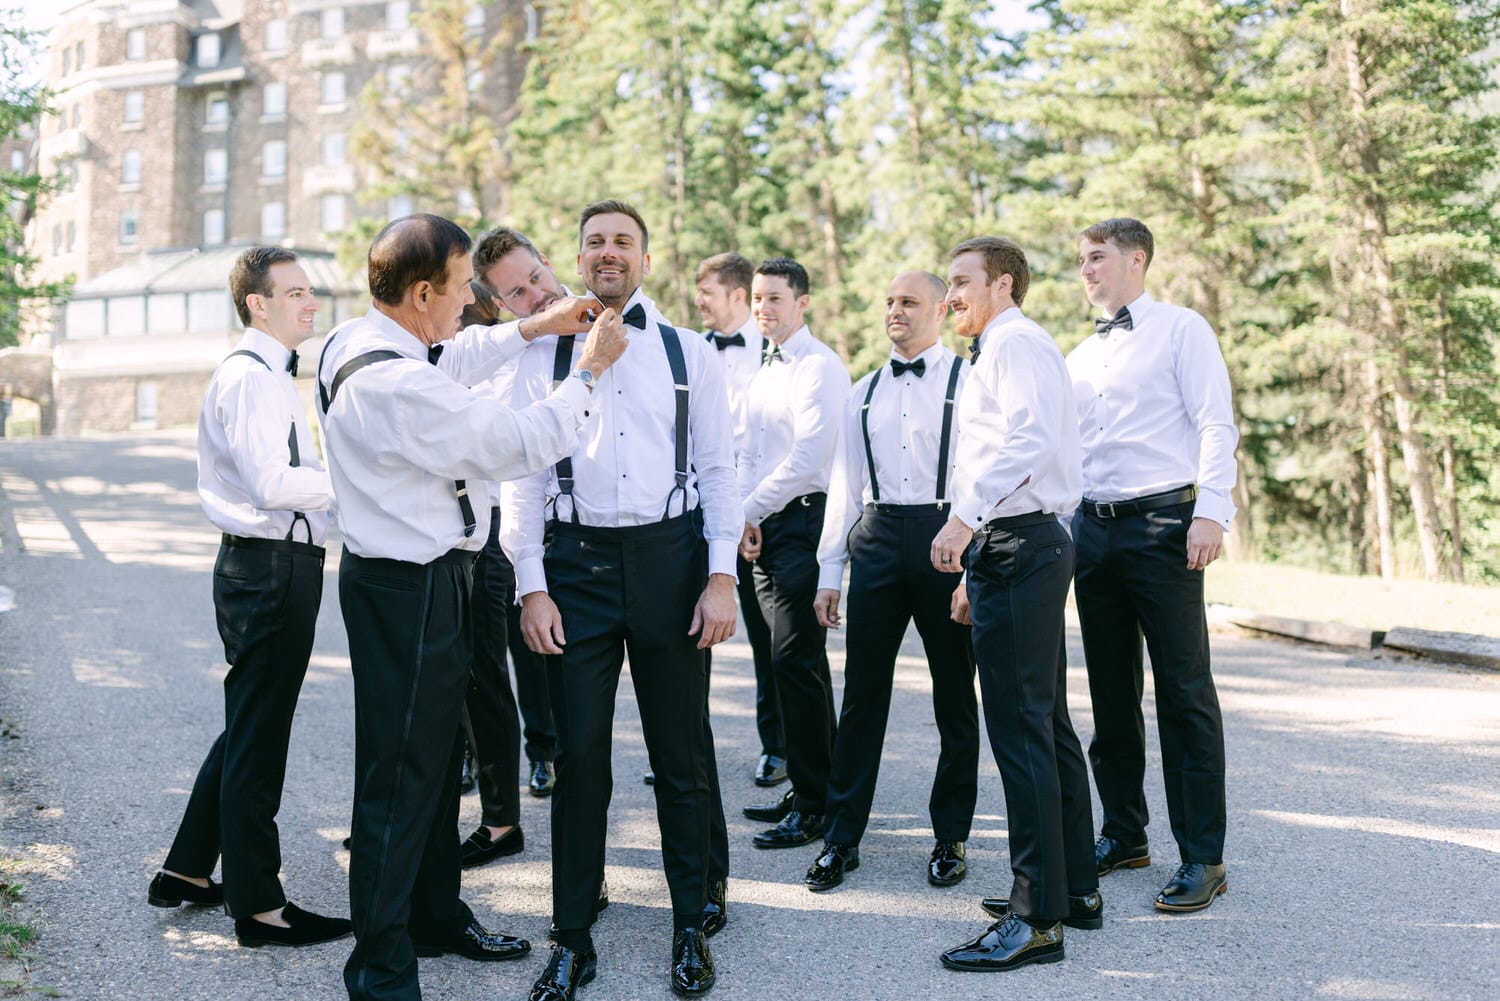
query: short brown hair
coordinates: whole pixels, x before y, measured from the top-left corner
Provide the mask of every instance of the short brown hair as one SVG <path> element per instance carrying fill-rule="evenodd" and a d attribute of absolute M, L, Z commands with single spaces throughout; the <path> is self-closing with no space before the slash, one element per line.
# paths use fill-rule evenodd
<path fill-rule="evenodd" d="M 798 262 L 790 258 L 777 256 L 766 259 L 755 270 L 755 274 L 783 278 L 788 284 L 794 296 L 801 297 L 810 294 L 810 280 L 806 269 Z"/>
<path fill-rule="evenodd" d="M 486 272 L 501 260 L 516 250 L 525 248 L 539 263 L 543 257 L 531 241 L 519 231 L 509 227 L 496 227 L 483 234 L 476 243 L 473 253 L 473 265 L 477 282 L 488 287 L 485 277 Z"/>
<path fill-rule="evenodd" d="M 441 292 L 448 277 L 448 262 L 456 255 L 469 253 L 472 243 L 467 233 L 452 220 L 426 213 L 418 213 L 392 221 L 383 228 L 370 247 L 367 260 L 368 281 L 372 297 L 379 303 L 398 306 L 408 289 L 421 281 L 427 281 Z"/>
<path fill-rule="evenodd" d="M 474 302 L 466 306 L 462 312 L 460 322 L 465 327 L 476 325 L 492 326 L 498 322 L 500 310 L 492 292 L 485 284 L 475 279 L 469 283 L 474 296 Z"/>
<path fill-rule="evenodd" d="M 583 236 L 583 230 L 588 220 L 598 215 L 609 214 L 622 214 L 631 218 L 639 227 L 642 239 L 642 252 L 649 250 L 649 235 L 647 226 L 641 214 L 629 203 L 616 199 L 607 199 L 589 204 L 582 211 L 579 223 L 579 242 L 581 247 Z"/>
<path fill-rule="evenodd" d="M 269 271 L 274 264 L 295 262 L 298 256 L 291 250 L 280 247 L 256 246 L 246 250 L 236 259 L 229 277 L 229 289 L 238 315 L 244 326 L 249 327 L 253 319 L 246 303 L 247 295 L 254 294 L 269 297 L 273 291 Z"/>
<path fill-rule="evenodd" d="M 1013 241 L 999 237 L 976 237 L 960 243 L 949 254 L 950 261 L 966 253 L 977 252 L 983 255 L 986 278 L 986 285 L 991 285 L 1002 275 L 1012 276 L 1011 298 L 1018 308 L 1022 304 L 1029 287 L 1030 276 L 1028 263 L 1023 250 Z"/>
<path fill-rule="evenodd" d="M 723 285 L 732 290 L 737 288 L 745 291 L 748 298 L 756 266 L 747 258 L 737 252 L 727 252 L 712 256 L 701 262 L 696 271 L 695 283 L 700 283 L 711 276 Z"/>
<path fill-rule="evenodd" d="M 1112 242 L 1123 251 L 1128 253 L 1137 249 L 1143 250 L 1146 255 L 1145 267 L 1148 269 L 1154 255 L 1154 239 L 1148 227 L 1136 218 L 1120 217 L 1106 220 L 1095 224 L 1084 230 L 1080 236 L 1080 240 L 1100 244 Z"/>

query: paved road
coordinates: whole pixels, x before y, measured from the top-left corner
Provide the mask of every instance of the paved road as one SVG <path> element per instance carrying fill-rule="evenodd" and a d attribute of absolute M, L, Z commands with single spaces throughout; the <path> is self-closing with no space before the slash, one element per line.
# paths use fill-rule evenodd
<path fill-rule="evenodd" d="M 1004 800 L 992 761 L 984 760 L 968 882 L 947 891 L 926 886 L 926 786 L 936 746 L 923 664 L 912 641 L 901 664 L 882 781 L 860 868 L 841 889 L 814 897 L 797 883 L 814 851 L 755 852 L 738 808 L 759 797 L 748 777 L 756 748 L 748 647 L 735 641 L 716 654 L 713 704 L 733 847 L 730 926 L 713 943 L 723 1001 L 856 997 L 880 1000 L 918 997 L 1480 999 L 1500 997 L 1500 677 L 1217 635 L 1215 668 L 1227 720 L 1231 802 L 1230 892 L 1207 913 L 1170 918 L 1149 903 L 1175 864 L 1156 767 L 1148 772 L 1155 864 L 1103 881 L 1109 921 L 1101 932 L 1068 932 L 1066 963 L 987 977 L 942 971 L 936 954 L 984 927 L 975 898 L 1007 887 Z M 0 715 L 20 736 L 0 743 L 0 855 L 19 859 L 29 899 L 46 921 L 32 980 L 76 999 L 339 999 L 347 941 L 299 951 L 238 949 L 228 920 L 212 909 L 155 910 L 145 905 L 146 882 L 163 858 L 199 761 L 220 725 L 222 652 L 213 629 L 208 576 L 217 541 L 196 504 L 191 437 L 168 434 L 86 441 L 0 442 L 0 583 L 16 589 L 17 609 L 0 615 Z M 294 732 L 281 824 L 288 894 L 310 908 L 345 913 L 352 726 L 347 650 L 330 570 L 317 641 Z M 665 997 L 670 921 L 637 713 L 624 684 L 616 726 L 616 786 L 607 862 L 613 902 L 596 929 L 602 976 L 580 996 L 588 1001 Z M 526 853 L 465 875 L 465 894 L 488 925 L 530 936 L 540 952 L 520 964 L 480 965 L 449 958 L 421 964 L 428 998 L 522 998 L 539 969 L 549 908 L 546 802 L 523 797 Z M 1079 733 L 1092 731 L 1082 670 L 1072 670 L 1069 687 Z M 477 822 L 478 802 L 464 799 L 464 827 Z M 843 647 L 833 644 L 837 681 Z"/>

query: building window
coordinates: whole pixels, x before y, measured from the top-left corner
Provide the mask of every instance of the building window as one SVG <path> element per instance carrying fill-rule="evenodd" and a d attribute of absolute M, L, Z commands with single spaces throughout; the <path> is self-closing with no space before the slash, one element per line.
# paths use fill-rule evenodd
<path fill-rule="evenodd" d="M 386 30 L 392 32 L 400 32 L 405 30 L 409 27 L 410 11 L 411 5 L 409 0 L 394 0 L 386 4 Z"/>
<path fill-rule="evenodd" d="M 26 164 L 26 158 L 25 153 L 21 150 L 12 150 L 10 156 L 10 172 L 19 174 L 23 172 Z"/>
<path fill-rule="evenodd" d="M 121 184 L 126 185 L 139 185 L 141 181 L 141 171 L 142 163 L 140 151 L 135 149 L 126 149 L 122 155 L 122 161 Z"/>
<path fill-rule="evenodd" d="M 72 114 L 72 127 L 77 128 L 81 126 L 82 122 L 82 113 L 81 104 L 73 105 Z"/>
<path fill-rule="evenodd" d="M 345 75 L 341 72 L 330 72 L 321 74 L 320 87 L 320 103 L 325 106 L 343 105 L 346 96 L 345 87 Z"/>
<path fill-rule="evenodd" d="M 341 165 L 345 162 L 346 150 L 346 136 L 341 133 L 331 133 L 323 135 L 321 156 L 323 166 L 333 167 Z"/>
<path fill-rule="evenodd" d="M 320 25 L 320 36 L 324 39 L 335 39 L 341 37 L 344 33 L 344 9 L 339 7 L 325 9 L 321 12 Z"/>
<path fill-rule="evenodd" d="M 221 244 L 225 241 L 225 212 L 221 209 L 211 209 L 203 212 L 203 244 L 209 246 Z"/>
<path fill-rule="evenodd" d="M 221 42 L 219 34 L 215 32 L 211 32 L 198 36 L 195 43 L 196 64 L 198 68 L 213 68 L 218 66 L 221 56 Z"/>
<path fill-rule="evenodd" d="M 82 71 L 84 68 L 84 43 L 81 41 L 75 44 L 74 59 L 75 71 Z"/>
<path fill-rule="evenodd" d="M 52 240 L 53 254 L 57 255 L 61 254 L 63 246 L 63 230 L 61 224 L 55 224 L 52 230 Z"/>
<path fill-rule="evenodd" d="M 268 117 L 279 117 L 285 115 L 287 108 L 287 89 L 285 84 L 280 82 L 272 82 L 266 84 L 263 90 L 263 116 Z"/>
<path fill-rule="evenodd" d="M 269 202 L 262 205 L 261 214 L 261 235 L 263 239 L 272 240 L 282 238 L 285 234 L 285 207 L 283 202 Z"/>
<path fill-rule="evenodd" d="M 386 88 L 392 95 L 403 96 L 408 90 L 411 74 L 411 69 L 409 65 L 397 63 L 388 67 L 386 71 Z"/>
<path fill-rule="evenodd" d="M 323 231 L 329 233 L 342 231 L 345 225 L 345 198 L 341 195 L 324 195 L 320 201 L 320 209 L 321 227 Z"/>
<path fill-rule="evenodd" d="M 127 124 L 138 124 L 143 121 L 144 113 L 144 92 L 136 91 L 125 92 L 123 100 L 123 122 Z"/>
<path fill-rule="evenodd" d="M 66 229 L 66 251 L 71 252 L 75 249 L 77 234 L 77 227 L 75 221 L 68 221 Z"/>
<path fill-rule="evenodd" d="M 414 211 L 414 203 L 412 197 L 403 194 L 394 196 L 388 200 L 388 218 L 396 219 L 411 215 Z"/>
<path fill-rule="evenodd" d="M 146 41 L 145 30 L 141 28 L 128 30 L 126 37 L 126 61 L 137 61 L 144 60 L 146 56 Z"/>
<path fill-rule="evenodd" d="M 62 56 L 62 75 L 66 76 L 72 72 L 72 48 L 64 48 Z"/>
<path fill-rule="evenodd" d="M 206 125 L 213 127 L 222 127 L 227 126 L 230 114 L 230 106 L 227 96 L 221 93 L 211 94 L 207 99 L 205 121 Z"/>
<path fill-rule="evenodd" d="M 204 168 L 204 184 L 210 186 L 224 185 L 227 181 L 227 152 L 223 149 L 210 149 L 205 151 Z"/>
<path fill-rule="evenodd" d="M 123 213 L 120 219 L 120 230 L 119 241 L 122 246 L 134 246 L 137 241 L 137 215 L 133 212 Z"/>
<path fill-rule="evenodd" d="M 287 48 L 288 42 L 288 22 L 284 19 L 273 19 L 266 22 L 265 31 L 264 46 L 267 52 L 272 53 L 284 52 Z"/>
<path fill-rule="evenodd" d="M 285 176 L 287 164 L 287 150 L 285 141 L 276 140 L 265 143 L 262 150 L 262 166 L 261 177 L 266 178 L 281 178 Z"/>
<path fill-rule="evenodd" d="M 536 4 L 528 3 L 524 7 L 525 41 L 535 41 L 540 34 L 540 15 Z"/>

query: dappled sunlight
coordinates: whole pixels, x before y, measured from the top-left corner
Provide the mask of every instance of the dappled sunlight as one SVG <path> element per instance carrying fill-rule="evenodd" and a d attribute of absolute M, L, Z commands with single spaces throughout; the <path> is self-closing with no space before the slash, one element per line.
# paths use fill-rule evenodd
<path fill-rule="evenodd" d="M 1450 996 L 1444 992 L 1420 983 L 1411 981 L 1380 980 L 1351 977 L 1339 977 L 1326 980 L 1315 989 L 1315 996 L 1322 998 L 1342 998 L 1363 1001 L 1434 1001 Z"/>
<path fill-rule="evenodd" d="M 1500 830 L 1488 828 L 1463 828 L 1368 816 L 1346 816 L 1259 810 L 1251 810 L 1252 814 L 1275 821 L 1300 827 L 1363 832 L 1424 841 L 1445 843 L 1500 854 Z"/>
<path fill-rule="evenodd" d="M 73 679 L 81 684 L 125 688 L 137 688 L 146 687 L 143 683 L 128 676 L 126 666 L 116 663 L 101 663 L 84 659 L 73 659 L 72 664 Z M 129 666 L 139 666 L 139 658 L 133 658 L 134 663 Z"/>

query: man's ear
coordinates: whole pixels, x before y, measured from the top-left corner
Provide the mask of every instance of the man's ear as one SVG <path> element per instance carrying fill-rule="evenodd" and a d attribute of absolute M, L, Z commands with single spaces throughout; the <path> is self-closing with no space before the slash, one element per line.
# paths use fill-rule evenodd
<path fill-rule="evenodd" d="M 643 277 L 651 272 L 651 258 L 649 252 L 643 256 L 643 269 L 642 273 Z"/>
<path fill-rule="evenodd" d="M 435 290 L 431 283 L 426 280 L 420 280 L 408 289 L 409 305 L 418 311 L 425 313 L 428 308 L 429 302 Z"/>

